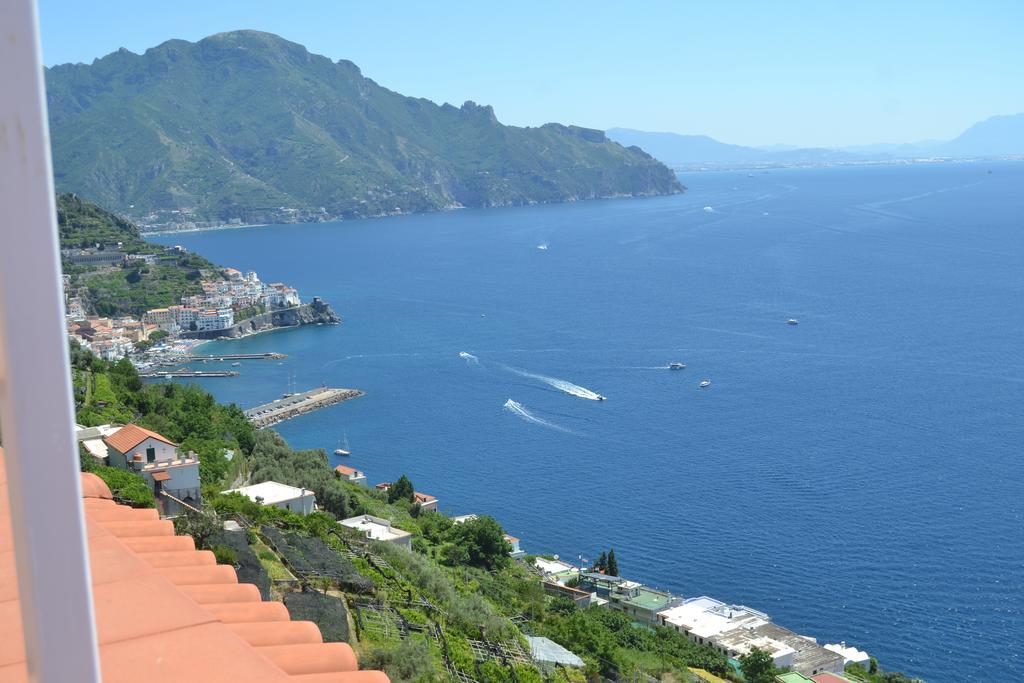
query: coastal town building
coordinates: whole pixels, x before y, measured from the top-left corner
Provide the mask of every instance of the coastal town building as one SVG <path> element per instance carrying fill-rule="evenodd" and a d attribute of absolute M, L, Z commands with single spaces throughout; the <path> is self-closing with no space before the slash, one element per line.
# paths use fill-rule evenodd
<path fill-rule="evenodd" d="M 263 506 L 272 506 L 287 510 L 303 516 L 310 514 L 316 509 L 315 498 L 313 491 L 272 481 L 266 481 L 260 483 L 228 490 L 223 493 L 238 493 Z"/>
<path fill-rule="evenodd" d="M 419 505 L 422 511 L 426 511 L 431 510 L 436 511 L 438 508 L 438 500 L 434 495 L 418 492 L 414 492 L 414 504 Z"/>
<path fill-rule="evenodd" d="M 196 319 L 196 329 L 199 331 L 205 331 L 222 330 L 231 327 L 234 323 L 234 318 L 233 311 L 229 308 L 222 308 L 202 311 Z"/>
<path fill-rule="evenodd" d="M 658 614 L 658 622 L 685 635 L 695 643 L 708 646 L 731 658 L 737 658 L 748 653 L 755 647 L 770 654 L 776 667 L 787 668 L 808 676 L 824 672 L 842 672 L 844 663 L 842 656 L 817 645 L 814 639 L 799 635 L 773 623 L 767 614 L 742 605 L 730 605 L 706 596 L 688 599 Z"/>
<path fill-rule="evenodd" d="M 848 645 L 844 640 L 839 643 L 829 644 L 825 644 L 824 648 L 838 654 L 844 658 L 844 666 L 851 664 L 856 664 L 862 666 L 866 669 L 870 666 L 870 657 L 868 653 Z"/>
<path fill-rule="evenodd" d="M 140 474 L 153 492 L 163 517 L 174 516 L 182 512 L 182 506 L 197 507 L 201 505 L 199 470 L 199 457 L 194 453 L 180 454 L 176 444 L 160 434 L 130 423 L 104 438 L 108 451 L 108 461 L 111 466 Z"/>
<path fill-rule="evenodd" d="M 595 572 L 580 573 L 579 588 L 593 592 L 608 601 L 608 607 L 621 611 L 639 622 L 652 625 L 660 623 L 658 613 L 679 603 L 681 599 L 669 593 L 653 589 L 636 582 L 616 576 L 610 576 Z"/>
<path fill-rule="evenodd" d="M 365 474 L 361 471 L 351 467 L 343 465 L 339 465 L 335 467 L 335 471 L 339 477 L 351 483 L 366 485 L 367 481 Z"/>
<path fill-rule="evenodd" d="M 340 525 L 363 532 L 367 539 L 388 542 L 411 551 L 412 547 L 412 534 L 407 531 L 393 527 L 389 520 L 369 515 L 362 515 L 339 521 Z"/>
<path fill-rule="evenodd" d="M 420 509 L 424 511 L 432 510 L 434 511 L 438 510 L 438 499 L 434 496 L 430 494 L 414 491 L 413 498 L 413 503 L 420 506 Z M 386 492 L 391 488 L 392 482 L 382 482 L 375 485 L 375 489 Z"/>
<path fill-rule="evenodd" d="M 511 549 L 509 553 L 509 557 L 516 558 L 522 557 L 526 554 L 520 547 L 520 539 L 511 535 L 506 533 L 504 536 L 504 540 L 510 545 Z"/>
<path fill-rule="evenodd" d="M 560 560 L 556 556 L 552 559 L 537 556 L 534 560 L 534 565 L 542 574 L 545 580 L 564 585 L 566 582 L 579 576 L 581 570 L 570 564 Z"/>
<path fill-rule="evenodd" d="M 159 308 L 149 310 L 143 315 L 142 322 L 148 324 L 156 325 L 158 329 L 165 331 L 171 334 L 176 334 L 180 329 L 178 321 L 176 317 L 175 311 L 170 308 Z"/>
<path fill-rule="evenodd" d="M 578 588 L 558 583 L 545 579 L 542 583 L 542 587 L 547 594 L 556 597 L 562 597 L 570 599 L 575 603 L 578 608 L 583 609 L 593 604 L 598 605 L 606 605 L 607 601 L 599 598 L 595 593 Z"/>
<path fill-rule="evenodd" d="M 121 250 L 120 243 L 115 246 L 107 246 L 103 248 L 96 247 L 80 249 L 67 249 L 62 251 L 62 256 L 73 265 L 104 266 L 113 266 L 121 264 L 125 259 L 125 255 Z"/>

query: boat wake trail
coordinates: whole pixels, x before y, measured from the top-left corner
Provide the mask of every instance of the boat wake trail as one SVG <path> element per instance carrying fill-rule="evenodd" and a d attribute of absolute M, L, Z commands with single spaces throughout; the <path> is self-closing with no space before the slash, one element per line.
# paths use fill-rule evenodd
<path fill-rule="evenodd" d="M 528 422 L 549 428 L 558 431 L 571 434 L 575 434 L 575 432 L 550 422 L 533 414 L 521 404 L 509 398 L 503 406 L 504 409 L 513 414 Z"/>
<path fill-rule="evenodd" d="M 601 395 L 588 389 L 564 380 L 529 372 L 508 366 L 504 366 L 510 371 L 521 376 L 537 380 L 546 384 L 556 389 L 577 397 L 597 401 L 606 399 Z"/>
<path fill-rule="evenodd" d="M 472 354 L 467 352 L 462 351 L 458 354 L 460 358 L 465 360 L 467 365 L 479 365 L 479 361 L 478 357 Z"/>

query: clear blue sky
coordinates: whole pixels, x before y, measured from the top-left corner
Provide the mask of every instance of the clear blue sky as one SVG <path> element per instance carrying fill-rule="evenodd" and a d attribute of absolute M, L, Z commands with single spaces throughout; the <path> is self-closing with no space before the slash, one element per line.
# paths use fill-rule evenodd
<path fill-rule="evenodd" d="M 841 145 L 951 138 L 969 125 L 990 115 L 1024 112 L 1024 1 L 900 2 L 843 1 L 725 2 L 652 1 L 614 2 L 474 2 L 466 1 L 392 2 L 221 0 L 39 0 L 45 63 L 89 62 L 122 46 L 137 53 L 171 38 L 195 40 L 220 31 L 248 28 L 274 32 L 328 57 L 349 59 L 380 84 L 405 94 L 458 104 L 468 99 L 493 106 L 502 123 L 531 126 L 554 120 L 597 128 L 621 127 L 704 134 L 738 144 Z"/>

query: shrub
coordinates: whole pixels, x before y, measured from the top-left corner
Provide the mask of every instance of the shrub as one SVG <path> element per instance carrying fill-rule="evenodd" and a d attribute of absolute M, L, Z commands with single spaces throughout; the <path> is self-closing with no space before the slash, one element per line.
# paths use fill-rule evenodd
<path fill-rule="evenodd" d="M 221 564 L 235 566 L 238 564 L 238 554 L 233 548 L 223 545 L 214 545 L 212 550 L 216 558 L 216 563 Z"/>
<path fill-rule="evenodd" d="M 375 669 L 380 669 L 386 672 L 393 683 L 404 683 L 418 681 L 435 680 L 436 676 L 431 652 L 427 643 L 423 640 L 410 638 L 403 641 L 393 647 L 375 647 L 364 655 L 362 664 L 364 668 Z"/>
<path fill-rule="evenodd" d="M 155 507 L 155 499 L 152 491 L 141 476 L 132 472 L 102 465 L 94 464 L 90 471 L 100 477 L 107 485 L 116 498 L 124 499 L 130 505 L 134 507 L 143 507 L 150 508 Z"/>

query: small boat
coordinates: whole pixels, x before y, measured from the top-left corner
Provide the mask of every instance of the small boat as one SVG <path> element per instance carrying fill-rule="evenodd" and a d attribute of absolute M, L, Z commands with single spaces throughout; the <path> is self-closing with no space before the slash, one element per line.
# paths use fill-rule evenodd
<path fill-rule="evenodd" d="M 232 365 L 232 367 L 238 367 L 242 364 L 239 362 L 234 362 L 230 365 Z"/>
<path fill-rule="evenodd" d="M 547 243 L 543 243 L 539 245 L 538 244 L 537 249 L 542 251 L 546 251 L 549 249 L 549 245 Z"/>
<path fill-rule="evenodd" d="M 686 365 L 680 362 L 671 362 L 667 367 L 671 370 L 680 370 L 685 369 Z"/>
<path fill-rule="evenodd" d="M 606 397 L 602 396 L 604 395 L 597 394 L 595 398 L 595 400 L 602 401 L 606 400 Z"/>
<path fill-rule="evenodd" d="M 334 455 L 343 456 L 348 456 L 352 454 L 348 451 L 340 448 L 338 448 L 333 451 Z"/>
<path fill-rule="evenodd" d="M 702 388 L 707 388 L 711 384 L 710 380 L 706 379 L 704 379 L 699 383 L 699 387 Z"/>
<path fill-rule="evenodd" d="M 290 398 L 290 397 L 294 395 L 291 393 L 287 393 L 287 392 L 282 394 L 281 398 L 284 399 Z"/>
<path fill-rule="evenodd" d="M 798 320 L 793 318 L 791 318 L 787 320 L 787 324 L 790 325 L 796 325 L 798 324 Z"/>

